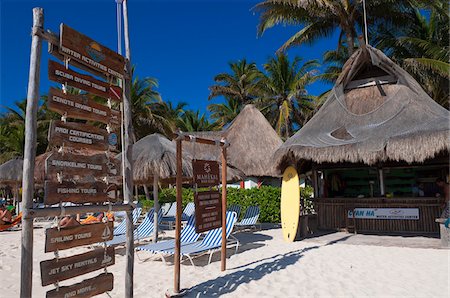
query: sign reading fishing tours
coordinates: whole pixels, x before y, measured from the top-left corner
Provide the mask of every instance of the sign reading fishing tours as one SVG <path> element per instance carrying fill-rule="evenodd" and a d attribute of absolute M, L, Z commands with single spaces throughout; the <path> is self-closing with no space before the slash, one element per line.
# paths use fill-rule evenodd
<path fill-rule="evenodd" d="M 123 77 L 125 66 L 125 60 L 123 56 L 108 48 L 102 45 L 85 35 L 75 30 L 64 24 L 60 24 L 60 44 L 59 49 L 60 53 L 98 71 L 121 78 Z"/>
<path fill-rule="evenodd" d="M 203 160 L 193 160 L 192 164 L 193 166 L 193 178 L 194 182 L 198 187 L 211 186 L 216 186 L 220 184 L 219 175 L 219 165 L 217 161 Z"/>
<path fill-rule="evenodd" d="M 48 229 L 45 232 L 46 239 L 45 240 L 45 252 L 52 252 L 58 250 L 62 250 L 89 244 L 111 240 L 113 239 L 113 221 L 109 221 L 106 223 L 96 223 L 81 225 L 73 227 L 57 229 L 57 227 Z"/>
<path fill-rule="evenodd" d="M 104 293 L 113 290 L 114 278 L 112 273 L 103 273 L 95 277 L 87 279 L 79 283 L 73 285 L 60 287 L 47 292 L 46 298 L 58 298 L 65 297 L 63 298 L 76 297 L 90 297 Z"/>
<path fill-rule="evenodd" d="M 75 118 L 83 120 L 96 121 L 107 124 L 120 125 L 120 112 L 109 108 L 106 106 L 95 102 L 89 99 L 87 95 L 80 95 L 64 94 L 62 91 L 55 88 L 50 88 L 47 101 L 47 106 L 49 110 L 56 112 L 69 118 Z"/>
<path fill-rule="evenodd" d="M 222 221 L 221 195 L 219 191 L 205 191 L 203 192 L 199 192 L 194 194 L 195 209 L 196 222 L 195 220 L 196 228 L 196 232 L 199 233 L 221 227 Z"/>
<path fill-rule="evenodd" d="M 118 201 L 115 192 L 117 186 L 114 184 L 97 181 L 92 183 L 88 183 L 68 181 L 57 182 L 49 181 L 45 181 L 44 190 L 45 190 L 44 199 L 44 204 L 49 205 L 53 205 L 62 202 L 70 202 L 78 204 L 85 203 L 98 203 L 113 202 Z"/>
<path fill-rule="evenodd" d="M 65 280 L 91 272 L 101 269 L 114 264 L 115 262 L 115 252 L 114 247 L 109 247 L 105 250 L 104 248 L 100 248 L 84 253 L 64 258 L 56 258 L 40 262 L 41 278 L 41 283 L 43 287 L 57 282 Z"/>
<path fill-rule="evenodd" d="M 115 101 L 122 102 L 122 89 L 118 86 L 114 86 L 88 75 L 84 75 L 67 68 L 63 65 L 54 61 L 49 60 L 48 67 L 48 71 L 49 79 L 53 81 L 68 85 L 91 93 L 99 96 L 106 99 L 110 98 Z"/>

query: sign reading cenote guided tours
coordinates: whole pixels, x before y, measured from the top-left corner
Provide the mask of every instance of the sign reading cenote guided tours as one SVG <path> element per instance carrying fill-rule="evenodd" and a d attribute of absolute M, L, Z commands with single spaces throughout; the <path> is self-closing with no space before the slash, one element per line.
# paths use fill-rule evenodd
<path fill-rule="evenodd" d="M 222 220 L 221 195 L 219 191 L 207 191 L 195 193 L 194 198 L 195 202 L 196 230 L 199 233 L 207 231 L 213 229 L 221 227 Z"/>
<path fill-rule="evenodd" d="M 50 252 L 67 249 L 74 247 L 91 244 L 99 242 L 111 240 L 113 237 L 113 221 L 109 221 L 106 223 L 98 223 L 88 224 L 67 228 L 58 229 L 57 227 L 48 229 L 46 231 L 45 252 Z"/>
<path fill-rule="evenodd" d="M 113 274 L 109 273 L 103 273 L 93 278 L 87 279 L 79 283 L 69 286 L 64 286 L 47 292 L 46 298 L 58 298 L 65 297 L 63 298 L 76 297 L 80 297 L 84 298 L 90 297 L 104 293 L 113 289 L 113 283 L 114 281 Z"/>
<path fill-rule="evenodd" d="M 64 258 L 54 259 L 43 261 L 40 264 L 42 286 L 50 285 L 58 281 L 62 281 L 91 272 L 95 271 L 114 264 L 115 262 L 115 252 L 113 247 L 108 247 L 105 254 L 105 249 L 101 248 L 81 254 L 76 255 Z"/>
<path fill-rule="evenodd" d="M 220 185 L 219 178 L 219 165 L 217 161 L 203 160 L 193 160 L 192 164 L 193 166 L 193 170 L 194 184 L 197 184 L 198 187 Z"/>
<path fill-rule="evenodd" d="M 99 181 L 92 183 L 84 183 L 68 181 L 59 182 L 45 181 L 45 187 L 44 204 L 51 205 L 63 202 L 70 202 L 79 204 L 82 203 L 94 203 L 115 202 L 117 197 L 107 194 L 115 188 L 115 184 L 109 184 Z"/>

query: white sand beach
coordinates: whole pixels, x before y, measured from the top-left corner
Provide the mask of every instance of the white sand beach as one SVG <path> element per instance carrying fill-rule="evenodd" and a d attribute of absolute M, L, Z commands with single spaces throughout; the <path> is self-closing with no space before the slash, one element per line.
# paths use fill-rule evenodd
<path fill-rule="evenodd" d="M 437 246 L 438 240 L 419 237 L 409 237 L 365 236 L 341 233 L 335 233 L 292 243 L 284 243 L 280 227 L 249 233 L 240 233 L 236 234 L 242 245 L 235 256 L 230 249 L 226 272 L 220 272 L 220 253 L 216 254 L 211 264 L 207 266 L 207 255 L 195 260 L 196 267 L 191 266 L 189 262 L 183 262 L 181 269 L 181 286 L 188 289 L 187 297 L 343 297 L 449 297 L 450 262 L 450 250 L 435 248 L 422 248 Z M 135 282 L 134 289 L 135 297 L 163 297 L 166 290 L 173 287 L 173 258 L 167 258 L 169 266 L 164 264 L 160 259 L 148 260 L 151 255 L 146 252 L 138 252 L 135 263 Z M 2 288 L 0 297 L 19 297 L 20 263 L 20 231 L 0 233 L 0 271 L 2 278 Z M 34 232 L 33 297 L 43 297 L 53 286 L 41 287 L 39 261 L 54 258 L 53 253 L 44 254 L 44 228 L 38 228 Z M 108 269 L 114 273 L 114 290 L 110 293 L 111 297 L 123 297 L 125 264 L 124 250 L 119 248 L 116 257 L 116 264 Z M 89 277 L 96 276 L 101 270 L 72 280 L 61 282 L 60 285 L 69 285 Z M 82 252 L 86 248 L 77 248 L 59 252 L 61 256 L 67 256 Z"/>

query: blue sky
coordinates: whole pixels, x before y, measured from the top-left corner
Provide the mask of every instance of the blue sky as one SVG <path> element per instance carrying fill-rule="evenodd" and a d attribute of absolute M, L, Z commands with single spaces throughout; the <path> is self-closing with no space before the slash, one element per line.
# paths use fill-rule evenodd
<path fill-rule="evenodd" d="M 221 99 L 207 100 L 209 92 L 208 87 L 214 83 L 213 78 L 218 73 L 228 71 L 228 62 L 244 58 L 257 63 L 259 67 L 299 28 L 278 26 L 267 31 L 262 37 L 258 38 L 256 32 L 259 16 L 250 10 L 258 1 L 206 0 L 202 1 L 174 0 L 160 1 L 129 0 L 128 4 L 132 62 L 136 67 L 137 76 L 142 78 L 150 76 L 159 79 L 159 91 L 164 99 L 176 102 L 183 101 L 188 103 L 191 109 L 205 111 L 208 104 L 221 101 Z M 0 0 L 0 108 L 3 112 L 5 106 L 12 106 L 14 102 L 26 98 L 31 38 L 30 34 L 32 23 L 32 8 L 38 6 L 44 8 L 45 28 L 58 33 L 60 23 L 64 23 L 117 51 L 116 6 L 114 0 L 42 1 Z M 312 46 L 304 46 L 291 49 L 288 53 L 291 58 L 297 55 L 307 59 L 321 59 L 323 52 L 336 47 L 337 35 L 332 38 L 320 40 Z M 48 80 L 47 71 L 47 61 L 52 58 L 47 52 L 47 44 L 44 42 L 41 66 L 41 94 L 46 94 L 53 83 Z M 320 83 L 316 83 L 309 88 L 309 93 L 318 95 L 330 87 Z"/>

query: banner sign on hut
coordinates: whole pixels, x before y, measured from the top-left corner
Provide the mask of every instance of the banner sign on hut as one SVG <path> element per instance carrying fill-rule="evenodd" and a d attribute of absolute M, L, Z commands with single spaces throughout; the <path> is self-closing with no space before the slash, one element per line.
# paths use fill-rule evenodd
<path fill-rule="evenodd" d="M 41 275 L 41 280 L 42 286 L 50 285 L 51 284 L 78 276 L 101 269 L 107 266 L 114 265 L 115 261 L 115 252 L 113 247 L 108 247 L 105 254 L 105 249 L 101 248 L 85 253 L 63 258 L 47 260 L 40 263 Z"/>
<path fill-rule="evenodd" d="M 122 89 L 118 86 L 114 86 L 88 75 L 84 75 L 74 71 L 67 68 L 63 65 L 54 61 L 49 60 L 48 67 L 48 71 L 49 79 L 53 81 L 68 85 L 91 93 L 97 95 L 106 99 L 110 98 L 115 101 L 122 101 Z"/>
<path fill-rule="evenodd" d="M 192 164 L 193 166 L 193 172 L 194 182 L 198 187 L 211 186 L 215 186 L 220 184 L 219 177 L 219 165 L 217 161 L 205 160 L 193 160 Z"/>
<path fill-rule="evenodd" d="M 44 200 L 44 204 L 51 205 L 63 202 L 70 202 L 78 204 L 85 203 L 96 203 L 115 202 L 117 199 L 114 193 L 109 193 L 115 191 L 116 185 L 99 181 L 91 183 L 84 183 L 68 181 L 57 182 L 49 181 L 45 181 L 44 191 L 45 189 Z"/>
<path fill-rule="evenodd" d="M 379 219 L 402 220 L 419 220 L 419 208 L 354 208 L 354 214 L 349 209 L 348 214 L 348 218 L 352 218 L 363 219 Z"/>
<path fill-rule="evenodd" d="M 125 64 L 125 60 L 123 56 L 97 42 L 83 34 L 71 28 L 64 24 L 60 24 L 60 45 L 59 49 L 60 53 L 92 68 L 95 70 L 118 77 L 123 78 Z"/>
<path fill-rule="evenodd" d="M 63 286 L 52 290 L 47 292 L 46 298 L 58 298 L 65 297 L 63 298 L 76 297 L 90 297 L 98 295 L 112 290 L 113 288 L 114 278 L 112 273 L 103 273 L 93 278 L 87 279 L 79 283 L 69 286 Z"/>
<path fill-rule="evenodd" d="M 58 250 L 62 250 L 84 245 L 111 240 L 113 237 L 113 221 L 109 221 L 106 223 L 97 223 L 81 225 L 73 227 L 57 229 L 57 227 L 48 229 L 45 231 L 46 235 L 45 244 L 45 252 L 52 252 Z"/>
<path fill-rule="evenodd" d="M 67 117 L 100 122 L 107 124 L 120 125 L 120 112 L 109 108 L 107 106 L 100 104 L 88 99 L 86 95 L 80 95 L 64 94 L 62 91 L 55 88 L 50 88 L 47 103 L 49 110 L 56 112 Z"/>
<path fill-rule="evenodd" d="M 205 232 L 206 231 L 221 227 L 222 221 L 221 195 L 219 191 L 207 191 L 195 193 L 194 197 L 195 203 L 196 229 L 197 233 Z"/>

